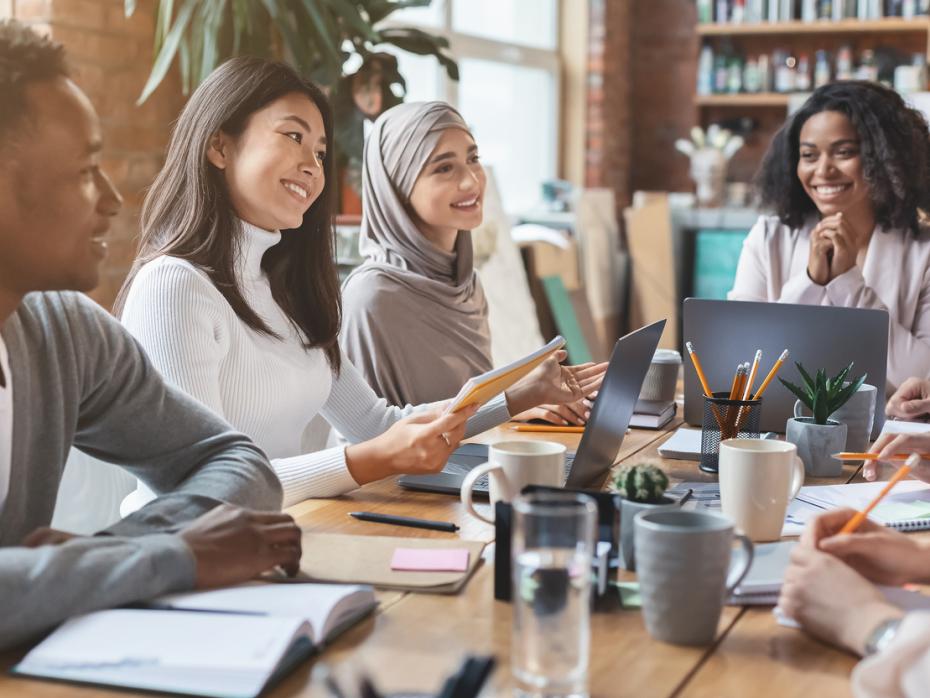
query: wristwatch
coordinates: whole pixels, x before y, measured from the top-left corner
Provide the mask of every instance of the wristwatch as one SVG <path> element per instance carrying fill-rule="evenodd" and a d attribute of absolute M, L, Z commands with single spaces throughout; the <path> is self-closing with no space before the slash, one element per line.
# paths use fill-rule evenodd
<path fill-rule="evenodd" d="M 894 640 L 901 622 L 902 618 L 893 618 L 881 622 L 875 627 L 868 637 L 865 646 L 865 656 L 870 656 L 882 651 Z"/>

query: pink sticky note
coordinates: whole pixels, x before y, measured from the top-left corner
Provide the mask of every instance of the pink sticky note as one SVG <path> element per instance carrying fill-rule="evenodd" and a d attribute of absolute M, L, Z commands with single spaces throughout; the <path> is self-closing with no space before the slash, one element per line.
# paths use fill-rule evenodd
<path fill-rule="evenodd" d="M 438 572 L 442 571 L 459 572 L 467 571 L 468 567 L 469 553 L 468 549 L 447 549 L 397 548 L 394 552 L 391 563 L 391 570 L 412 571 L 429 571 Z"/>

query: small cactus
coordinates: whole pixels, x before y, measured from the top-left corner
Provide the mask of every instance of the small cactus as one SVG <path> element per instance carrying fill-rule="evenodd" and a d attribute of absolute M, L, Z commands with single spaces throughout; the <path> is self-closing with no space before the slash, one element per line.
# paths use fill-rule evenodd
<path fill-rule="evenodd" d="M 659 468 L 650 464 L 640 464 L 623 466 L 614 479 L 614 486 L 626 499 L 643 503 L 659 503 L 663 496 L 669 484 L 668 476 Z"/>

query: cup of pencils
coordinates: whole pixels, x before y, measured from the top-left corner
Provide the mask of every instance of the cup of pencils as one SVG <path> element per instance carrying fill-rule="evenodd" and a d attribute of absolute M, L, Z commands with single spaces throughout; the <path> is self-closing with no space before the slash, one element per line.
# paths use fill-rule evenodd
<path fill-rule="evenodd" d="M 704 407 L 702 429 L 702 450 L 699 468 L 707 472 L 718 473 L 720 442 L 735 438 L 758 438 L 760 434 L 762 396 L 788 355 L 787 349 L 783 352 L 757 390 L 753 390 L 762 357 L 762 350 L 757 350 L 752 363 L 747 362 L 738 364 L 729 391 L 711 392 L 698 357 L 691 342 L 687 342 L 686 346 L 704 391 Z"/>

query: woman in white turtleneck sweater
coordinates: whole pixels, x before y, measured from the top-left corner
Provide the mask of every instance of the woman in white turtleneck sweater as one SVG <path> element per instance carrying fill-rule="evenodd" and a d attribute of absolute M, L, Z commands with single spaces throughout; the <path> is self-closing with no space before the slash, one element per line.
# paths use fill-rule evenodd
<path fill-rule="evenodd" d="M 462 437 L 481 432 L 536 404 L 575 401 L 596 387 L 604 367 L 584 370 L 562 367 L 553 359 L 481 410 L 443 416 L 437 405 L 397 408 L 378 398 L 337 346 L 341 302 L 333 257 L 329 191 L 325 184 L 332 174 L 326 150 L 333 137 L 329 106 L 321 92 L 284 65 L 254 58 L 239 58 L 222 65 L 197 88 L 177 121 L 163 169 L 147 195 L 142 218 L 141 251 L 117 302 L 117 313 L 167 379 L 212 408 L 265 449 L 283 485 L 286 506 L 309 497 L 334 496 L 394 473 L 438 472 Z M 349 440 L 351 445 L 307 453 L 300 441 L 307 424 L 319 413 Z M 136 508 L 154 495 L 140 485 L 123 510 Z"/>

